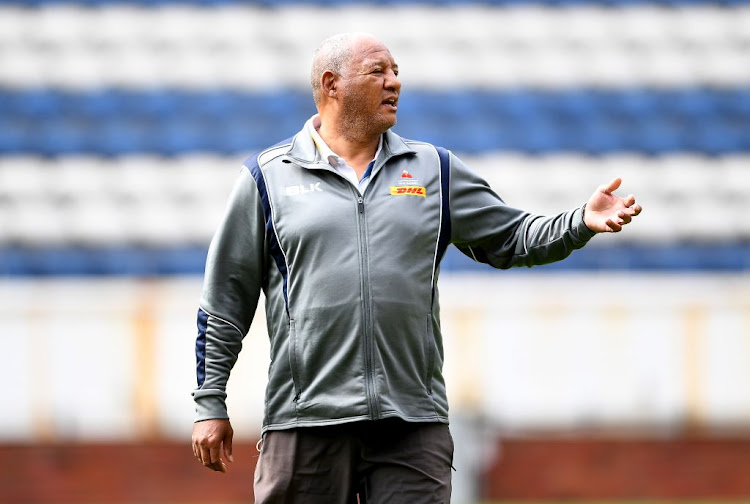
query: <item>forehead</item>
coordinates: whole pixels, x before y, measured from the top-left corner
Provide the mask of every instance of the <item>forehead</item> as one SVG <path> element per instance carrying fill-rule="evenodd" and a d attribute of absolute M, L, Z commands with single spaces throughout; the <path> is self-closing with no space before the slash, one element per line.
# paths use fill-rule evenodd
<path fill-rule="evenodd" d="M 361 39 L 353 47 L 354 54 L 353 59 L 353 63 L 364 65 L 387 62 L 395 66 L 395 60 L 386 46 L 380 41 L 373 39 Z"/>

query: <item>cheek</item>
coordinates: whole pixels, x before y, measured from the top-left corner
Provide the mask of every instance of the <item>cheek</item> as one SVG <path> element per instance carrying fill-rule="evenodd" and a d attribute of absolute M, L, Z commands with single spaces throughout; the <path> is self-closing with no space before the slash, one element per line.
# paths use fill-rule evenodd
<path fill-rule="evenodd" d="M 382 91 L 383 81 L 373 79 L 343 87 L 341 89 L 341 98 L 346 107 L 350 109 L 353 108 L 360 110 L 375 110 L 379 107 L 382 100 Z"/>
<path fill-rule="evenodd" d="M 351 104 L 357 105 L 358 108 L 362 108 L 373 109 L 378 107 L 381 101 L 380 94 L 369 90 L 357 89 L 348 94 L 346 101 Z"/>

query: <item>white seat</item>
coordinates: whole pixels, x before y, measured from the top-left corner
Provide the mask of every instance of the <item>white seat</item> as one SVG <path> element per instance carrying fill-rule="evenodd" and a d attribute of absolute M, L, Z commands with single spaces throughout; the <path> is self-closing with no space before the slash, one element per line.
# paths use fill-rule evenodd
<path fill-rule="evenodd" d="M 21 45 L 26 43 L 26 34 L 31 30 L 30 26 L 33 21 L 30 10 L 25 8 L 5 5 L 0 8 L 0 46 L 12 47 Z"/>
<path fill-rule="evenodd" d="M 648 6 L 640 6 L 618 10 L 618 21 L 621 27 L 620 34 L 626 43 L 644 46 L 656 46 L 670 44 L 672 31 L 670 11 L 664 8 Z"/>
<path fill-rule="evenodd" d="M 105 83 L 101 65 L 101 59 L 86 47 L 74 45 L 61 47 L 47 54 L 39 55 L 44 62 L 41 74 L 46 83 L 59 87 L 70 89 L 89 89 L 103 86 Z"/>
<path fill-rule="evenodd" d="M 41 158 L 30 156 L 0 156 L 0 196 L 5 199 L 17 200 L 34 199 L 42 196 L 48 183 L 51 170 L 48 162 Z"/>
<path fill-rule="evenodd" d="M 612 15 L 611 9 L 588 6 L 581 6 L 575 9 L 562 9 L 554 12 L 558 19 L 557 23 L 551 23 L 552 30 L 546 44 L 558 46 L 562 45 L 566 46 L 595 47 L 604 44 L 612 44 L 612 26 L 616 24 L 616 17 Z"/>
<path fill-rule="evenodd" d="M 696 80 L 695 64 L 701 65 L 705 62 L 702 58 L 696 61 L 686 48 L 665 44 L 646 46 L 638 51 L 637 55 L 633 60 L 636 65 L 634 72 L 639 76 L 640 80 L 653 86 L 664 87 L 676 87 L 694 84 Z"/>
<path fill-rule="evenodd" d="M 750 84 L 750 52 L 749 48 L 730 45 L 712 47 L 704 52 L 704 57 L 695 66 L 694 71 L 699 81 L 708 82 L 717 86 L 732 86 L 738 83 Z"/>
<path fill-rule="evenodd" d="M 50 245 L 63 244 L 67 242 L 67 232 L 64 225 L 64 212 L 56 203 L 44 198 L 37 197 L 24 200 L 17 200 L 14 205 L 12 218 L 8 220 L 6 234 L 11 241 L 28 245 Z"/>
<path fill-rule="evenodd" d="M 0 52 L 0 64 L 2 68 L 0 72 L 0 86 L 12 88 L 33 87 L 44 87 L 48 85 L 48 81 L 45 77 L 45 62 L 37 50 L 24 45 L 9 47 L 7 51 Z"/>
<path fill-rule="evenodd" d="M 670 34 L 673 39 L 683 44 L 705 47 L 724 44 L 730 42 L 732 34 L 731 27 L 731 10 L 715 7 L 707 4 L 705 5 L 695 6 L 689 9 L 678 9 L 671 18 L 674 19 L 674 28 Z"/>
<path fill-rule="evenodd" d="M 48 174 L 50 182 L 46 191 L 45 195 L 54 199 L 73 201 L 84 200 L 92 198 L 108 198 L 112 195 L 108 192 L 109 186 L 110 169 L 113 163 L 107 159 L 90 156 L 66 156 L 49 162 Z"/>
<path fill-rule="evenodd" d="M 90 246 L 101 246 L 127 244 L 130 240 L 121 218 L 123 208 L 115 201 L 102 195 L 101 196 L 82 199 L 68 206 L 63 214 L 63 218 L 66 234 L 66 242 Z"/>

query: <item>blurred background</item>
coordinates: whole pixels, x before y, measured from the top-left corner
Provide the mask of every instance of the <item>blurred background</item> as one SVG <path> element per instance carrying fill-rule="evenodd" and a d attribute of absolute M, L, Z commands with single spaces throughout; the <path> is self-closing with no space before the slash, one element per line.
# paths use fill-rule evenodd
<path fill-rule="evenodd" d="M 456 441 L 454 504 L 522 500 L 750 500 L 750 1 L 610 0 L 459 0 L 362 2 L 342 0 L 138 0 L 0 0 L 0 352 L 7 389 L 0 403 L 0 503 L 126 503 L 250 502 L 269 349 L 261 308 L 229 385 L 229 407 L 236 433 L 235 462 L 226 476 L 209 473 L 194 461 L 189 443 L 193 413 L 195 319 L 207 247 L 243 160 L 255 151 L 294 134 L 314 111 L 307 78 L 313 51 L 326 36 L 343 31 L 369 31 L 387 43 L 400 66 L 403 89 L 396 133 L 449 147 L 484 177 L 509 204 L 540 213 L 554 213 L 582 204 L 597 185 L 621 175 L 621 194 L 635 193 L 646 210 L 623 234 L 599 237 L 562 263 L 523 271 L 495 272 L 448 250 L 440 279 L 453 436 Z"/>

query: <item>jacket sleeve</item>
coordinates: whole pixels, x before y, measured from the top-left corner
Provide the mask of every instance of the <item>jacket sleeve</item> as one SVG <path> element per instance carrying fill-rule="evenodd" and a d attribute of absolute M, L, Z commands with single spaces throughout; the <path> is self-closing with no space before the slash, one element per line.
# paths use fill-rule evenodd
<path fill-rule="evenodd" d="M 193 393 L 196 409 L 196 421 L 218 418 L 229 418 L 225 402 L 227 381 L 241 349 L 243 339 L 249 330 L 265 279 L 265 228 L 262 208 L 256 184 L 248 169 L 243 167 L 232 192 L 223 218 L 210 245 L 207 258 L 203 288 L 198 315 L 198 334 L 196 342 L 197 376 L 198 386 Z"/>
<path fill-rule="evenodd" d="M 458 158 L 451 153 L 449 186 L 451 227 L 451 240 L 461 252 L 477 261 L 489 264 L 494 267 L 504 269 L 516 266 L 530 266 L 549 263 L 564 259 L 575 249 L 583 247 L 595 234 L 583 223 L 583 206 L 551 217 L 535 215 L 506 205 L 484 180 L 471 170 Z"/>

